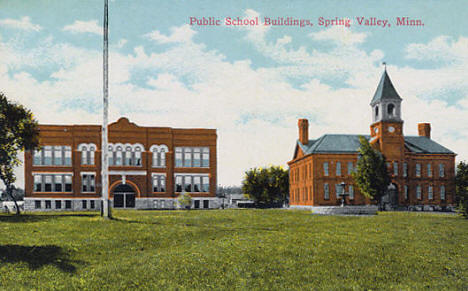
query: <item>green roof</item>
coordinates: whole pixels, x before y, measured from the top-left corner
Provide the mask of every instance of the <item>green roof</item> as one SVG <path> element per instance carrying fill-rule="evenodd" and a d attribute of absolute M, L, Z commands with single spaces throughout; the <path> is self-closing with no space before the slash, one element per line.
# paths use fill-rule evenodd
<path fill-rule="evenodd" d="M 305 145 L 298 141 L 297 142 L 305 154 L 320 153 L 357 153 L 360 146 L 359 135 L 333 134 L 326 134 L 315 140 L 309 140 L 307 144 Z M 434 141 L 424 136 L 405 136 L 405 145 L 411 152 L 429 154 L 455 154 L 453 152 Z M 362 135 L 368 139 L 371 137 L 367 135 Z"/>
<path fill-rule="evenodd" d="M 376 103 L 381 101 L 382 100 L 401 100 L 401 98 L 397 92 L 396 91 L 388 75 L 386 70 L 385 70 L 382 76 L 380 81 L 370 105 L 374 105 Z"/>

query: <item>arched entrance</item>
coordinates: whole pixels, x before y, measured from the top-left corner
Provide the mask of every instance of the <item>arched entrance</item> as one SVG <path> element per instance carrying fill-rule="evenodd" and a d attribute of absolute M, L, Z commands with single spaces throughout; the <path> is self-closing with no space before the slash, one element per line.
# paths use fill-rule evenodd
<path fill-rule="evenodd" d="M 391 183 L 388 187 L 386 192 L 385 194 L 382 198 L 382 208 L 385 210 L 390 210 L 394 209 L 398 207 L 398 187 L 395 183 Z"/>
<path fill-rule="evenodd" d="M 113 192 L 114 200 L 114 208 L 134 208 L 135 206 L 135 198 L 136 194 L 135 191 L 130 185 L 126 184 L 120 184 L 115 188 Z"/>

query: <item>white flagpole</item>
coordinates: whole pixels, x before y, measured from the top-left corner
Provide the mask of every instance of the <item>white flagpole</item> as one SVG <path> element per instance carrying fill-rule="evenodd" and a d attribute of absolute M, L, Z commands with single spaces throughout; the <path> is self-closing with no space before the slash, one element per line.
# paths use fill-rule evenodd
<path fill-rule="evenodd" d="M 111 209 L 109 203 L 109 193 L 108 160 L 108 0 L 104 0 L 104 10 L 103 37 L 104 37 L 103 44 L 103 117 L 102 132 L 101 155 L 101 165 L 102 191 L 101 197 L 102 201 L 101 206 L 102 206 L 101 213 L 103 217 L 107 218 L 111 218 Z"/>

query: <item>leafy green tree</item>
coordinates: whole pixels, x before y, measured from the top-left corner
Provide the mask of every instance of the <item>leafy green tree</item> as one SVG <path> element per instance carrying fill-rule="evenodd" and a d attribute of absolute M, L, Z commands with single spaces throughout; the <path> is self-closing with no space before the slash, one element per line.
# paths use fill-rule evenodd
<path fill-rule="evenodd" d="M 242 183 L 242 191 L 255 201 L 258 206 L 267 206 L 277 204 L 286 201 L 289 190 L 289 175 L 288 171 L 279 166 L 272 166 L 268 168 L 254 168 L 245 172 L 245 177 Z"/>
<path fill-rule="evenodd" d="M 458 207 L 458 211 L 463 214 L 468 219 L 468 163 L 462 161 L 458 163 L 457 168 L 455 180 L 456 188 L 456 197 L 455 201 Z"/>
<path fill-rule="evenodd" d="M 380 206 L 382 197 L 385 193 L 391 181 L 390 177 L 388 174 L 384 155 L 379 151 L 373 148 L 365 137 L 361 136 L 359 138 L 360 143 L 359 154 L 356 171 L 352 175 L 353 178 L 360 191 L 364 196 L 377 201 Z"/>
<path fill-rule="evenodd" d="M 37 122 L 33 116 L 32 112 L 21 105 L 9 101 L 5 95 L 0 92 L 0 178 L 5 185 L 7 194 L 14 201 L 16 209 L 16 214 L 19 215 L 20 211 L 16 199 L 12 193 L 16 179 L 14 172 L 14 168 L 22 164 L 17 154 L 21 151 L 34 149 L 38 147 L 38 138 L 39 134 Z"/>
<path fill-rule="evenodd" d="M 190 193 L 184 192 L 183 192 L 178 196 L 177 200 L 178 199 L 179 204 L 182 208 L 189 209 L 190 209 L 192 200 Z"/>

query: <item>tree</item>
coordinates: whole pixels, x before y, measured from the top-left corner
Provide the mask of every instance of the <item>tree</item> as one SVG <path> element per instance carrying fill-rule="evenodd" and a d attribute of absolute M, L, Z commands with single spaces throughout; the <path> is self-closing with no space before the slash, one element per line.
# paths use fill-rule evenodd
<path fill-rule="evenodd" d="M 353 178 L 361 193 L 366 197 L 377 201 L 378 205 L 380 205 L 382 197 L 385 193 L 391 180 L 388 174 L 384 155 L 379 151 L 373 148 L 365 137 L 361 136 L 359 138 L 360 143 L 359 154 L 356 171 L 352 175 Z"/>
<path fill-rule="evenodd" d="M 190 209 L 191 204 L 192 200 L 190 193 L 184 192 L 183 192 L 178 196 L 178 200 L 179 204 L 182 208 L 189 209 Z"/>
<path fill-rule="evenodd" d="M 279 166 L 272 166 L 268 168 L 254 168 L 245 172 L 245 177 L 242 183 L 242 191 L 250 196 L 250 198 L 254 200 L 257 205 L 262 206 L 270 206 L 276 204 L 282 203 L 286 201 L 289 190 L 289 175 L 288 171 Z"/>
<path fill-rule="evenodd" d="M 468 163 L 462 161 L 458 163 L 457 167 L 455 180 L 456 190 L 456 197 L 455 202 L 458 207 L 458 211 L 463 214 L 468 219 Z"/>
<path fill-rule="evenodd" d="M 17 210 L 16 215 L 20 214 L 16 199 L 12 193 L 16 179 L 14 172 L 14 168 L 20 165 L 21 161 L 18 157 L 18 152 L 26 150 L 32 150 L 38 147 L 39 139 L 38 123 L 33 116 L 32 112 L 21 105 L 9 101 L 5 95 L 0 92 L 0 178 L 5 185 L 7 194 L 14 202 Z"/>

